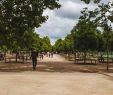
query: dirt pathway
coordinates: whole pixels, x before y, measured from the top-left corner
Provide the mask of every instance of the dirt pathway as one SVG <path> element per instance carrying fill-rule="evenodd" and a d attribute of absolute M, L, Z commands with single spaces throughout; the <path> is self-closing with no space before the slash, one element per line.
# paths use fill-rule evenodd
<path fill-rule="evenodd" d="M 91 73 L 49 73 L 31 72 L 25 72 L 23 73 L 0 73 L 0 94 L 3 95 L 112 95 L 113 91 L 113 80 L 110 80 L 104 76 L 99 74 Z"/>
<path fill-rule="evenodd" d="M 61 56 L 59 55 L 54 55 L 54 57 L 53 58 L 49 58 L 46 56 L 45 55 L 44 60 L 40 60 L 37 67 L 37 71 L 32 71 L 32 66 L 30 61 L 30 63 L 22 64 L 11 63 L 3 64 L 5 63 L 0 63 L 0 95 L 112 95 L 113 91 L 113 78 L 110 77 L 106 75 L 97 73 L 81 73 L 81 71 L 85 72 L 86 71 L 88 72 L 98 65 L 90 65 L 92 66 L 86 65 L 85 66 L 73 64 L 70 63 Z"/>
<path fill-rule="evenodd" d="M 61 55 L 55 54 L 54 53 L 53 58 L 51 56 L 50 58 L 46 56 L 45 55 L 43 60 L 41 60 L 39 59 L 40 62 L 67 62 L 67 60 L 63 57 Z"/>

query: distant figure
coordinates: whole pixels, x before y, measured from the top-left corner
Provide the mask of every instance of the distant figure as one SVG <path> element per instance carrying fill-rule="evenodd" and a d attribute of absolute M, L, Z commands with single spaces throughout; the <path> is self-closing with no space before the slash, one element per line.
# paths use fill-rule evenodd
<path fill-rule="evenodd" d="M 0 61 L 3 60 L 4 60 L 4 54 L 0 52 Z"/>
<path fill-rule="evenodd" d="M 47 57 L 49 57 L 49 52 L 47 52 Z"/>
<path fill-rule="evenodd" d="M 41 56 L 43 61 L 44 54 L 42 52 Z"/>
<path fill-rule="evenodd" d="M 51 52 L 51 58 L 53 58 L 53 52 Z"/>
<path fill-rule="evenodd" d="M 42 58 L 42 61 L 44 56 L 43 52 L 41 53 L 40 54 L 40 61 Z"/>
<path fill-rule="evenodd" d="M 39 57 L 41 61 L 41 53 L 39 53 Z"/>
<path fill-rule="evenodd" d="M 31 53 L 32 62 L 33 68 L 33 70 L 36 70 L 37 61 L 38 53 L 38 51 L 37 53 L 34 49 Z"/>
<path fill-rule="evenodd" d="M 104 62 L 103 54 L 101 54 L 100 59 L 101 62 Z"/>
<path fill-rule="evenodd" d="M 17 51 L 16 56 L 16 60 L 18 58 L 19 54 Z"/>
<path fill-rule="evenodd" d="M 49 59 L 51 57 L 51 53 L 49 51 Z"/>
<path fill-rule="evenodd" d="M 16 54 L 16 63 L 18 58 L 19 60 L 20 58 L 19 52 L 18 51 Z"/>

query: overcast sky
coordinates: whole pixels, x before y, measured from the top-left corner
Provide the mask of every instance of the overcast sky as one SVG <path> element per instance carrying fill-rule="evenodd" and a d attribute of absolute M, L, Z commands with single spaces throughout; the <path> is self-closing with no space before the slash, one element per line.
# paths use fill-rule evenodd
<path fill-rule="evenodd" d="M 96 5 L 92 3 L 92 4 L 87 5 L 83 2 L 82 2 L 79 0 L 60 0 L 60 4 L 63 6 L 61 8 L 57 10 L 57 9 L 50 11 L 52 10 L 46 10 L 44 13 L 44 15 L 48 15 L 49 17 L 49 18 L 46 23 L 42 24 L 43 25 L 39 28 L 35 30 L 41 37 L 48 36 L 50 37 L 52 45 L 53 43 L 54 45 L 55 41 L 59 38 L 63 38 L 61 39 L 65 38 L 66 35 L 69 34 L 72 29 L 76 24 L 80 15 L 80 11 L 85 7 L 90 7 L 88 8 L 93 9 L 97 6 Z M 102 0 L 102 2 L 106 2 L 105 3 L 109 1 L 113 1 L 111 0 Z"/>

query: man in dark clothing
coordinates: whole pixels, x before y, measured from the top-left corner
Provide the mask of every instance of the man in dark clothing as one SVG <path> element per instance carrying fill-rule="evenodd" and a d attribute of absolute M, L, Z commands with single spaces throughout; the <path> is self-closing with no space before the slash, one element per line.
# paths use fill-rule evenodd
<path fill-rule="evenodd" d="M 37 53 L 34 49 L 31 53 L 32 62 L 33 68 L 33 70 L 36 70 L 37 61 L 38 53 L 38 51 Z"/>

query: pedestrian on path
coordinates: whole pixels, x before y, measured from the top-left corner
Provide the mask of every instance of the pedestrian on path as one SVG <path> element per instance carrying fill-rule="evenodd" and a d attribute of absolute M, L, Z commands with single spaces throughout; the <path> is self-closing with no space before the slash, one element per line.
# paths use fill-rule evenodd
<path fill-rule="evenodd" d="M 49 51 L 49 59 L 51 57 L 51 53 Z"/>
<path fill-rule="evenodd" d="M 31 53 L 32 62 L 33 70 L 36 70 L 37 61 L 38 53 L 36 50 L 33 50 Z"/>
<path fill-rule="evenodd" d="M 53 58 L 53 52 L 51 52 L 51 58 Z"/>

